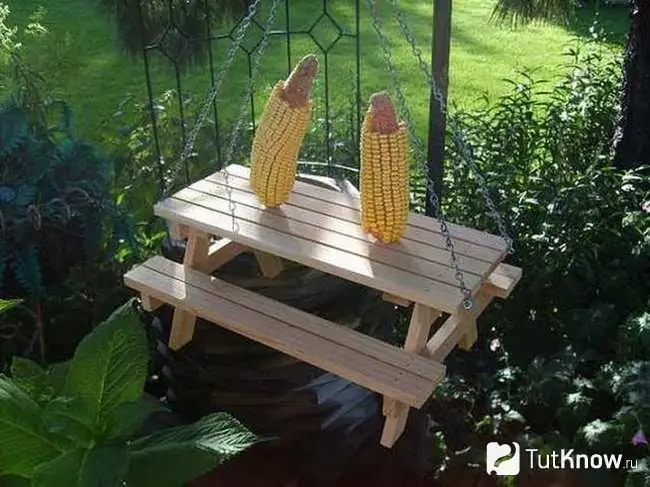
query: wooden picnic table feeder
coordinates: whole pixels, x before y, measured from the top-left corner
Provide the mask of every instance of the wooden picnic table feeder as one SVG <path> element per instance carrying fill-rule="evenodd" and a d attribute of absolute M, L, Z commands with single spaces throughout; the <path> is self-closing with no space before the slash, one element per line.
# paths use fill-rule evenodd
<path fill-rule="evenodd" d="M 444 358 L 457 346 L 468 351 L 477 340 L 476 320 L 494 298 L 507 298 L 521 277 L 521 269 L 502 262 L 510 251 L 510 239 L 410 211 L 401 240 L 388 244 L 368 236 L 362 228 L 360 195 L 319 187 L 296 179 L 288 198 L 272 209 L 263 204 L 251 184 L 251 167 L 234 163 L 162 198 L 154 207 L 154 214 L 166 221 L 174 237 L 187 239 L 183 264 L 156 255 L 124 275 L 125 284 L 139 293 L 145 310 L 154 311 L 165 303 L 175 308 L 168 347 L 176 351 L 192 340 L 197 317 L 210 322 L 383 395 L 384 426 L 380 442 L 390 449 L 403 432 L 410 408 L 421 408 L 445 376 Z M 212 273 L 243 252 L 253 252 L 264 276 L 273 278 L 283 271 L 283 259 L 371 288 L 381 293 L 384 300 L 413 309 L 404 346 L 399 348 L 370 336 L 213 277 Z M 390 45 L 381 30 L 372 0 L 368 0 L 375 29 L 386 52 Z M 448 317 L 435 331 L 432 326 L 444 313 Z M 400 28 L 413 40 L 400 14 Z M 190 142 L 181 155 L 185 157 L 193 150 Z M 418 159 L 426 165 L 427 154 L 417 153 Z M 206 106 L 214 99 L 219 87 L 215 86 Z M 388 72 L 395 72 L 388 55 Z M 273 0 L 272 15 L 280 0 Z M 436 83 L 428 72 L 432 90 Z M 197 123 L 191 142 L 202 123 Z M 255 12 L 250 8 L 248 23 Z M 408 114 L 408 107 L 401 106 L 402 112 Z M 395 0 L 389 0 L 396 10 Z"/>

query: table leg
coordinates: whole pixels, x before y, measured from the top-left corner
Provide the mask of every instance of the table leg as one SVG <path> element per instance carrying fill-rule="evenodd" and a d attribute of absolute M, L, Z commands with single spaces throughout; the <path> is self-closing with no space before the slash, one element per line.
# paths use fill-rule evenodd
<path fill-rule="evenodd" d="M 417 354 L 422 353 L 426 348 L 427 342 L 433 322 L 441 315 L 439 311 L 420 304 L 415 303 L 413 310 L 404 347 L 405 351 Z M 383 446 L 390 448 L 402 434 L 406 425 L 410 408 L 405 404 L 388 397 L 383 397 L 383 413 L 386 419 L 384 425 L 380 442 Z"/>
<path fill-rule="evenodd" d="M 255 251 L 254 254 L 259 266 L 261 271 L 264 276 L 271 279 L 276 277 L 283 271 L 284 267 L 282 260 L 278 257 L 271 254 L 266 253 L 259 251 Z"/>
<path fill-rule="evenodd" d="M 191 268 L 199 270 L 204 270 L 209 264 L 209 257 L 210 239 L 208 234 L 201 232 L 190 230 L 183 263 L 186 268 Z M 189 312 L 176 308 L 174 313 L 169 341 L 169 347 L 173 350 L 177 350 L 189 342 L 192 338 L 195 328 L 196 316 Z"/>
<path fill-rule="evenodd" d="M 440 327 L 426 345 L 426 354 L 435 361 L 442 362 L 457 344 L 462 348 L 467 349 L 472 346 L 476 339 L 477 332 L 476 325 L 476 319 L 492 300 L 494 296 L 490 295 L 483 291 L 480 291 L 475 298 L 473 308 L 468 311 L 463 310 L 456 314 L 450 316 Z"/>

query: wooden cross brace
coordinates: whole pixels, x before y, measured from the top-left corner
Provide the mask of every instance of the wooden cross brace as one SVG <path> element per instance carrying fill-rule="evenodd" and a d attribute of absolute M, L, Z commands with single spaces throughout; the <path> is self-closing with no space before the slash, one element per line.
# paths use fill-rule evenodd
<path fill-rule="evenodd" d="M 172 235 L 177 238 L 188 238 L 183 262 L 184 266 L 209 274 L 223 266 L 242 253 L 248 250 L 246 246 L 225 238 L 211 244 L 209 234 L 191 229 L 183 225 L 172 225 L 171 230 Z M 194 333 L 196 317 L 193 313 L 176 308 L 174 312 L 168 346 L 173 350 L 178 350 L 190 341 Z M 262 272 L 266 277 L 275 278 L 283 269 L 282 261 L 277 257 L 258 251 L 253 251 Z M 165 303 L 146 295 L 141 295 L 143 308 L 148 311 L 153 311 Z"/>
<path fill-rule="evenodd" d="M 475 296 L 474 305 L 470 311 L 463 310 L 449 317 L 429 340 L 429 336 L 433 323 L 442 315 L 439 311 L 416 303 L 414 306 L 404 347 L 405 351 L 426 356 L 437 362 L 443 363 L 445 358 L 457 344 L 463 349 L 467 350 L 471 348 L 477 339 L 476 319 L 492 300 L 494 295 L 489 294 L 490 288 L 487 286 Z M 383 413 L 386 418 L 380 442 L 384 447 L 391 448 L 404 431 L 410 409 L 408 405 L 387 397 L 383 397 Z M 383 298 L 395 302 L 392 297 L 386 296 Z"/>

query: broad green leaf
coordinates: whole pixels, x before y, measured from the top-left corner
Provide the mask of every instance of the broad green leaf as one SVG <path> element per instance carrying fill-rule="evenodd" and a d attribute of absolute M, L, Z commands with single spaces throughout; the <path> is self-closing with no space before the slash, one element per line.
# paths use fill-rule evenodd
<path fill-rule="evenodd" d="M 0 299 L 0 314 L 2 314 L 22 304 L 24 300 L 18 299 L 9 299 L 11 300 Z"/>
<path fill-rule="evenodd" d="M 13 382 L 27 393 L 33 399 L 39 403 L 43 403 L 52 397 L 53 390 L 48 379 L 47 371 L 34 361 L 21 357 L 13 357 L 10 371 Z"/>
<path fill-rule="evenodd" d="M 21 357 L 14 357 L 12 361 L 12 365 L 10 370 L 13 382 L 23 389 L 35 400 L 41 404 L 60 394 L 64 388 L 69 362 L 61 362 L 50 366 L 46 369 L 41 367 L 37 362 Z"/>
<path fill-rule="evenodd" d="M 106 419 L 107 423 L 107 438 L 129 437 L 136 433 L 144 421 L 153 413 L 167 410 L 154 396 L 144 395 L 143 397 L 135 401 L 123 403 L 112 411 Z"/>
<path fill-rule="evenodd" d="M 170 428 L 137 440 L 131 444 L 131 454 L 127 477 L 127 486 L 132 487 L 143 485 L 154 485 L 158 487 L 178 487 L 212 469 L 261 440 L 233 417 L 225 413 L 218 413 L 206 416 L 194 424 Z"/>
<path fill-rule="evenodd" d="M 65 361 L 53 365 L 49 367 L 48 372 L 48 379 L 52 388 L 54 397 L 62 394 L 65 387 L 66 379 L 70 364 L 70 361 Z"/>
<path fill-rule="evenodd" d="M 24 477 L 10 476 L 0 476 L 0 486 L 5 487 L 31 487 L 31 480 Z"/>
<path fill-rule="evenodd" d="M 47 431 L 41 417 L 42 411 L 36 402 L 31 399 L 26 393 L 4 376 L 0 375 L 0 475 L 14 475 L 26 477 L 31 477 L 35 468 L 39 465 L 52 459 L 59 455 L 62 449 L 61 444 L 51 435 Z"/>
<path fill-rule="evenodd" d="M 105 420 L 120 404 L 139 399 L 142 394 L 147 374 L 148 352 L 146 337 L 137 313 L 129 301 L 119 308 L 106 320 L 85 337 L 79 345 L 70 363 L 63 394 L 69 397 L 78 397 L 88 404 L 86 423 L 98 426 L 104 425 Z"/>
<path fill-rule="evenodd" d="M 43 407 L 43 419 L 48 431 L 69 439 L 78 447 L 88 448 L 99 435 L 98 432 L 93 431 L 92 426 L 86 423 L 84 419 L 88 417 L 88 411 L 90 407 L 87 402 L 80 398 L 57 397 Z"/>
<path fill-rule="evenodd" d="M 89 449 L 80 448 L 72 450 L 45 464 L 36 471 L 31 487 L 117 487 L 121 485 L 128 462 L 128 454 L 125 446 L 99 445 Z"/>

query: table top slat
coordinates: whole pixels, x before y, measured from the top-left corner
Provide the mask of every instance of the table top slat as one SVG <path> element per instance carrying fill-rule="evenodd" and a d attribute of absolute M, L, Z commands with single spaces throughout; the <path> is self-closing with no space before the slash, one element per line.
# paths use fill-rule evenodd
<path fill-rule="evenodd" d="M 305 184 L 314 195 L 301 188 L 293 192 L 289 201 L 277 209 L 264 208 L 250 187 L 246 178 L 248 168 L 241 166 L 227 166 L 228 174 L 215 173 L 181 190 L 154 206 L 155 214 L 171 222 L 183 224 L 198 230 L 228 238 L 254 249 L 266 252 L 414 302 L 421 303 L 449 313 L 457 312 L 463 299 L 442 237 L 432 224 L 423 225 L 412 214 L 405 237 L 396 244 L 383 244 L 364 234 L 360 224 L 359 199 L 353 196 Z M 491 235 L 456 225 L 452 230 L 459 264 L 467 287 L 475 292 L 506 255 L 505 246 L 501 248 Z M 437 224 L 435 219 L 423 217 Z"/>

